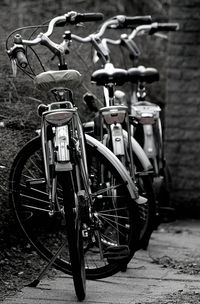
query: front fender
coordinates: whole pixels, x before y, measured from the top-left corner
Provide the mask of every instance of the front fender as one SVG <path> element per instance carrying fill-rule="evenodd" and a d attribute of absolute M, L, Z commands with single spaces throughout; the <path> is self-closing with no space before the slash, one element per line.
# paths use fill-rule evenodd
<path fill-rule="evenodd" d="M 132 198 L 139 204 L 145 203 L 146 201 L 146 199 L 138 195 L 138 190 L 131 178 L 127 170 L 126 169 L 117 157 L 106 147 L 100 142 L 94 138 L 87 134 L 85 134 L 86 140 L 88 144 L 94 147 L 102 154 L 103 154 L 106 159 L 113 164 L 121 176 L 124 181 L 125 182 L 126 182 Z"/>
<path fill-rule="evenodd" d="M 135 139 L 134 137 L 131 137 L 131 143 L 133 152 L 134 152 L 142 165 L 142 166 L 145 172 L 146 171 L 152 170 L 152 165 L 148 158 L 146 154 L 140 145 Z M 127 131 L 123 130 L 123 135 L 126 143 L 128 143 L 128 135 Z"/>

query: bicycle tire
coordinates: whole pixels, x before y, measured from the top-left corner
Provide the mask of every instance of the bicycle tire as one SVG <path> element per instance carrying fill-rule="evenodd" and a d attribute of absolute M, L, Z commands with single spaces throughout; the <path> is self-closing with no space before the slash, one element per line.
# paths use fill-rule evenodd
<path fill-rule="evenodd" d="M 153 187 L 153 180 L 151 175 L 147 173 L 144 173 L 144 169 L 142 164 L 140 160 L 137 156 L 134 150 L 132 148 L 133 157 L 135 168 L 135 180 L 138 190 L 139 195 L 147 199 L 146 203 L 142 204 L 138 206 L 140 218 L 140 235 L 138 245 L 138 249 L 147 249 L 150 239 L 150 238 L 155 226 L 156 216 L 156 202 L 155 195 Z M 125 165 L 127 164 L 126 159 L 130 157 L 123 156 L 119 156 L 118 159 Z M 112 145 L 108 141 L 107 145 L 111 151 L 113 150 Z M 125 143 L 128 147 L 128 143 L 125 136 Z M 126 149 L 126 150 L 128 154 L 128 149 Z M 129 170 L 129 168 L 126 169 Z"/>
<path fill-rule="evenodd" d="M 152 173 L 145 173 L 143 165 L 133 149 L 133 156 L 134 164 L 136 169 L 135 176 L 139 194 L 147 199 L 147 202 L 144 204 L 139 206 L 139 210 L 141 226 L 139 245 L 138 249 L 147 249 L 152 233 L 155 229 L 155 224 L 157 221 L 157 206 L 155 193 L 153 183 L 153 177 Z M 142 148 L 142 143 L 143 137 L 141 132 L 143 130 L 139 125 L 136 131 L 139 130 L 141 136 L 134 136 Z"/>
<path fill-rule="evenodd" d="M 79 210 L 73 211 L 79 207 L 75 202 L 75 195 L 70 174 L 69 172 L 63 172 L 59 174 L 59 177 L 63 192 L 63 200 L 65 215 L 66 224 L 67 232 L 68 248 L 70 257 L 71 269 L 76 295 L 79 301 L 84 300 L 86 293 L 86 278 L 85 271 L 84 256 L 82 234 L 82 223 L 80 214 Z"/>
<path fill-rule="evenodd" d="M 142 249 L 146 250 L 148 247 L 149 242 L 151 237 L 151 235 L 154 230 L 156 218 L 156 205 L 154 192 L 153 187 L 152 180 L 150 176 L 146 175 L 147 176 L 141 176 L 139 182 L 137 182 L 138 187 L 139 191 L 139 194 L 147 199 L 147 202 L 139 207 L 139 211 L 141 224 L 141 228 L 138 249 Z"/>
<path fill-rule="evenodd" d="M 155 195 L 153 187 L 153 182 L 152 178 L 149 174 L 143 175 L 145 174 L 141 171 L 143 170 L 141 162 L 138 166 L 139 158 L 136 163 L 137 163 L 135 175 L 135 179 L 138 190 L 139 195 L 147 199 L 146 203 L 144 203 L 138 206 L 140 221 L 140 233 L 138 245 L 138 250 L 141 249 L 147 250 L 149 242 L 151 237 L 151 235 L 154 230 L 156 218 L 156 204 Z M 134 158 L 134 159 L 137 158 L 133 150 Z M 120 161 L 122 160 L 119 157 Z"/>
<path fill-rule="evenodd" d="M 151 236 L 151 235 L 154 230 L 156 219 L 156 200 L 154 191 L 153 186 L 153 180 L 151 175 L 143 172 L 144 169 L 141 162 L 140 161 L 137 157 L 134 151 L 131 152 L 133 152 L 133 156 L 135 167 L 135 180 L 138 190 L 139 195 L 147 199 L 146 203 L 144 203 L 138 206 L 140 221 L 140 233 L 138 245 L 138 250 L 142 249 L 146 250 L 148 246 Z"/>
<path fill-rule="evenodd" d="M 41 140 L 39 136 L 30 141 L 20 150 L 13 163 L 10 174 L 9 181 L 9 194 L 11 203 L 17 219 L 22 229 L 29 241 L 40 255 L 47 260 L 50 260 L 59 247 L 66 241 L 65 225 L 63 223 L 63 219 L 59 212 L 53 217 L 49 216 L 49 205 L 44 178 L 44 173 L 41 149 Z M 130 249 L 130 254 L 127 260 L 131 259 L 138 247 L 139 228 L 139 218 L 137 205 L 131 197 L 130 191 L 127 185 L 113 164 L 108 161 L 105 156 L 94 147 L 87 144 L 88 158 L 91 162 L 93 156 L 94 164 L 98 162 L 106 168 L 122 190 L 123 196 L 119 196 L 117 203 L 123 203 L 123 210 L 117 210 L 115 217 L 119 218 L 126 216 L 127 225 L 123 228 L 126 234 L 127 244 Z M 86 273 L 86 279 L 100 279 L 114 274 L 119 271 L 122 261 L 110 262 L 106 259 L 95 261 L 95 259 L 100 259 L 94 249 L 91 254 L 89 249 L 86 255 L 85 253 Z M 71 266 L 69 262 L 69 252 L 64 252 L 54 261 L 54 266 L 65 273 L 71 274 Z M 113 209 L 112 197 L 110 198 L 108 194 L 110 189 L 115 189 L 116 185 L 110 184 L 110 186 L 100 191 L 105 197 L 107 194 L 106 202 L 110 213 L 112 213 L 111 208 Z M 33 183 L 41 180 L 40 184 L 30 187 L 30 179 Z M 103 214 L 102 221 L 109 222 L 109 216 L 107 220 Z M 95 191 L 98 190 L 99 185 L 95 182 Z M 90 161 L 89 167 L 90 171 L 93 170 L 92 165 Z M 105 207 L 101 207 L 97 204 L 100 209 Z M 98 177 L 98 172 L 95 173 Z"/>
<path fill-rule="evenodd" d="M 160 170 L 159 174 L 163 179 L 162 183 L 161 184 L 160 190 L 158 194 L 158 196 L 159 206 L 162 207 L 162 206 L 167 207 L 170 205 L 170 196 L 172 185 L 172 177 L 168 166 L 165 159 L 164 159 L 162 168 Z"/>
<path fill-rule="evenodd" d="M 155 201 L 154 209 L 155 211 L 152 224 L 150 222 L 150 229 L 156 230 L 162 221 L 166 221 L 167 217 L 171 217 L 173 221 L 174 215 L 173 216 L 174 211 L 172 207 L 168 205 L 170 204 L 171 180 L 171 176 L 168 167 L 164 158 L 163 141 L 159 131 L 158 122 L 153 125 L 154 140 L 155 144 L 157 157 L 157 161 L 161 166 L 158 173 L 156 173 L 152 180 L 152 185 L 154 193 Z M 143 126 L 139 124 L 136 129 L 135 133 L 135 137 L 142 146 L 144 145 L 144 133 Z M 153 163 L 151 159 L 149 160 Z"/>

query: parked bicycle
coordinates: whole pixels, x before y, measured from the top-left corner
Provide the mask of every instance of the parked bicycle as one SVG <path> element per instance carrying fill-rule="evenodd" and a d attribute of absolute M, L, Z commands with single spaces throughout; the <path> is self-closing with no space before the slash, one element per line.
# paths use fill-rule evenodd
<path fill-rule="evenodd" d="M 59 45 L 49 38 L 53 32 L 55 26 L 63 26 L 67 24 L 76 24 L 80 22 L 94 21 L 102 19 L 102 14 L 79 14 L 75 12 L 70 12 L 62 16 L 55 17 L 49 22 L 47 32 L 39 34 L 36 38 L 28 40 L 23 39 L 19 33 L 15 34 L 11 47 L 7 47 L 7 52 L 10 58 L 14 74 L 17 66 L 27 73 L 32 70 L 27 57 L 27 47 L 32 48 L 37 45 L 46 46 L 59 60 L 59 70 L 47 70 L 35 76 L 34 83 L 36 88 L 46 93 L 50 91 L 55 97 L 55 101 L 47 104 L 41 103 L 38 108 L 38 113 L 41 118 L 41 128 L 40 135 L 30 141 L 20 150 L 13 163 L 10 174 L 9 181 L 10 200 L 17 219 L 23 231 L 40 255 L 49 261 L 48 266 L 53 265 L 57 268 L 73 276 L 76 295 L 79 300 L 84 300 L 86 291 L 85 278 L 93 279 L 102 278 L 113 274 L 120 270 L 124 261 L 131 259 L 138 246 L 139 226 L 138 204 L 143 198 L 139 196 L 137 187 L 126 169 L 114 154 L 96 139 L 84 133 L 74 98 L 72 93 L 80 88 L 82 80 L 81 74 L 76 70 L 68 69 L 65 59 L 65 55 L 69 49 L 69 36 L 66 32 L 63 40 Z M 92 41 L 92 35 L 84 38 L 73 35 L 73 39 L 83 42 Z"/>
<path fill-rule="evenodd" d="M 127 105 L 129 109 L 129 115 L 131 127 L 131 133 L 143 148 L 153 167 L 154 174 L 153 183 L 156 196 L 157 205 L 158 222 L 164 218 L 162 217 L 173 218 L 173 208 L 169 208 L 170 200 L 171 176 L 167 165 L 166 156 L 164 151 L 163 134 L 163 128 L 160 116 L 161 108 L 156 104 L 146 100 L 146 84 L 150 84 L 159 80 L 159 73 L 157 69 L 150 67 L 146 68 L 142 65 L 137 67 L 128 68 L 128 78 L 131 83 L 135 85 L 132 89 L 133 89 L 130 99 L 126 98 Z M 121 34 L 120 39 L 115 40 L 104 38 L 103 43 L 104 47 L 108 47 L 108 44 L 119 45 L 126 48 L 129 52 L 131 56 L 130 57 L 134 63 L 135 58 L 140 57 L 140 51 L 135 41 L 135 38 L 146 34 L 151 35 L 156 35 L 159 37 L 164 38 L 159 32 L 166 32 L 178 30 L 178 23 L 160 23 L 154 22 L 151 24 L 145 25 L 141 25 L 133 29 L 132 34 Z M 121 92 L 122 99 L 126 95 L 122 92 Z"/>
<path fill-rule="evenodd" d="M 106 21 L 102 24 L 98 33 L 93 33 L 91 43 L 95 50 L 103 65 L 103 69 L 98 70 L 93 73 L 90 80 L 98 86 L 102 86 L 103 88 L 104 97 L 102 102 L 104 106 L 98 109 L 95 104 L 94 96 L 90 94 L 85 94 L 84 98 L 90 109 L 96 112 L 96 116 L 94 120 L 94 126 L 93 135 L 113 152 L 128 170 L 132 179 L 136 183 L 139 192 L 146 200 L 139 205 L 141 230 L 140 235 L 140 239 L 138 248 L 146 249 L 155 223 L 155 202 L 151 176 L 152 170 L 151 164 L 140 145 L 138 143 L 131 135 L 129 120 L 128 107 L 125 105 L 117 104 L 117 99 L 115 93 L 115 86 L 121 86 L 128 81 L 126 69 L 115 68 L 111 61 L 108 48 L 104 46 L 103 41 L 99 38 L 102 36 L 106 29 L 112 26 L 123 28 L 133 26 L 137 27 L 138 24 L 151 23 L 151 17 L 149 16 L 133 17 L 117 16 Z M 91 123 L 87 123 L 84 125 L 91 127 Z"/>

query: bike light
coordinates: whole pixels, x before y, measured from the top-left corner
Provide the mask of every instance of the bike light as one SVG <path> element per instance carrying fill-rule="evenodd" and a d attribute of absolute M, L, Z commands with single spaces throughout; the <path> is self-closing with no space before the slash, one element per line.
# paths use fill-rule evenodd
<path fill-rule="evenodd" d="M 102 114 L 103 116 L 106 122 L 106 123 L 110 125 L 110 124 L 119 123 L 123 123 L 123 122 L 125 118 L 126 112 L 124 111 L 114 111 L 110 110 L 112 111 L 102 112 Z"/>
<path fill-rule="evenodd" d="M 142 105 L 137 104 L 139 105 L 132 106 L 131 111 L 131 116 L 136 118 L 141 124 L 154 124 L 159 117 L 160 107 L 156 105 L 149 105 L 148 106 L 147 101 L 145 105 L 144 102 L 140 104 Z"/>
<path fill-rule="evenodd" d="M 55 111 L 57 112 L 52 112 L 48 114 L 45 115 L 45 118 L 48 123 L 56 125 L 62 125 L 67 123 L 72 119 L 73 113 L 74 112 L 68 111 Z"/>
<path fill-rule="evenodd" d="M 150 117 L 146 116 L 148 117 L 141 117 L 139 121 L 140 121 L 141 124 L 154 124 L 155 122 L 155 121 L 154 117 L 148 116 Z"/>

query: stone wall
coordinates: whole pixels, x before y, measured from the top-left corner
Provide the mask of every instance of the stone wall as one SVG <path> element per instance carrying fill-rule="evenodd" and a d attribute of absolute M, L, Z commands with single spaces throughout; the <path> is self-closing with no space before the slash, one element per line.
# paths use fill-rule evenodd
<path fill-rule="evenodd" d="M 193 214 L 200 209 L 200 161 L 199 157 L 200 145 L 200 51 L 200 4 L 199 0 L 172 0 L 170 6 L 169 17 L 170 21 L 180 22 L 180 31 L 175 33 L 170 34 L 168 54 L 167 97 L 167 104 L 166 121 L 167 125 L 166 132 L 166 147 L 169 165 L 171 170 L 173 181 L 173 187 L 172 202 L 177 206 L 179 210 L 189 214 Z"/>

